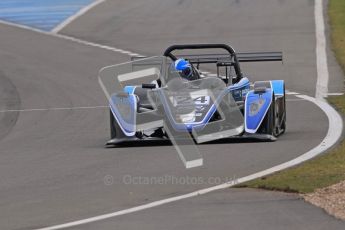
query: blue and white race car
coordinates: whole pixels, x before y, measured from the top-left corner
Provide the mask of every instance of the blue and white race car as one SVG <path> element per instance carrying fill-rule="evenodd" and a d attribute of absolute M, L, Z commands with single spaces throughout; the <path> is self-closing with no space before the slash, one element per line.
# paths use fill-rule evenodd
<path fill-rule="evenodd" d="M 103 68 L 99 75 L 99 81 L 109 101 L 111 138 L 107 145 L 117 145 L 134 141 L 181 140 L 187 137 L 192 138 L 195 143 L 203 143 L 225 138 L 242 137 L 273 141 L 286 130 L 286 116 L 285 85 L 283 80 L 258 81 L 251 84 L 248 78 L 241 71 L 240 62 L 282 61 L 282 52 L 236 53 L 232 47 L 224 44 L 192 44 L 190 45 L 174 45 L 168 48 L 162 56 L 135 59 L 130 62 Z M 200 54 L 201 49 L 210 52 Z M 188 54 L 182 53 L 188 50 Z"/>

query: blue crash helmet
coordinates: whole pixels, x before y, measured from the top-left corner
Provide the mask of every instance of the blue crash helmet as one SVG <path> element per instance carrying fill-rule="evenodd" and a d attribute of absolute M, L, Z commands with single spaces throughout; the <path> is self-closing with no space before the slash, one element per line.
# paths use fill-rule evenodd
<path fill-rule="evenodd" d="M 188 78 L 187 79 L 191 77 L 193 72 L 192 67 L 190 63 L 184 59 L 180 58 L 182 59 L 178 59 L 174 62 L 174 66 L 177 72 L 178 71 L 180 73 L 181 77 L 186 78 Z"/>

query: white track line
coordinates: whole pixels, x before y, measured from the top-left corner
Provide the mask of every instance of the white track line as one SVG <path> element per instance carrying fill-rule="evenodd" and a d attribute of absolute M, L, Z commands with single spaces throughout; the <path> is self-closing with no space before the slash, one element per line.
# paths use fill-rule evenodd
<path fill-rule="evenodd" d="M 129 51 L 121 49 L 108 46 L 86 41 L 76 38 L 64 35 L 48 33 L 50 35 L 57 37 L 84 45 L 91 46 L 99 48 L 104 49 L 115 52 L 119 53 L 133 57 L 138 57 L 143 55 L 136 53 Z"/>
<path fill-rule="evenodd" d="M 79 110 L 90 109 L 109 108 L 109 106 L 82 106 L 80 107 L 60 107 L 44 108 L 26 109 L 1 110 L 0 109 L 0 113 L 4 113 L 19 112 L 32 112 L 47 111 L 51 111 L 70 110 Z M 290 102 L 299 101 L 305 101 L 305 99 L 301 99 L 301 98 L 299 99 L 286 99 L 287 102 L 292 101 Z"/>
<path fill-rule="evenodd" d="M 76 19 L 84 14 L 90 10 L 94 7 L 102 3 L 107 0 L 97 0 L 79 10 L 78 12 L 65 20 L 57 26 L 52 30 L 52 33 L 57 33 L 61 31 L 61 30 L 72 22 Z"/>
<path fill-rule="evenodd" d="M 45 108 L 27 109 L 23 109 L 5 110 L 0 110 L 0 113 L 4 113 L 19 112 L 33 112 L 48 111 L 52 111 L 71 110 L 79 110 L 92 109 L 109 108 L 109 106 L 83 106 L 79 107 L 59 107 Z M 299 99 L 286 99 L 287 102 L 304 101 L 306 100 L 301 98 Z"/>
<path fill-rule="evenodd" d="M 301 99 L 286 99 L 287 102 L 291 102 L 300 101 L 305 101 L 307 100 L 303 99 L 299 98 Z"/>
<path fill-rule="evenodd" d="M 315 0 L 315 9 L 314 9 L 316 37 L 316 50 L 317 72 L 317 77 L 316 90 L 315 97 L 319 99 L 324 99 L 322 98 L 327 97 L 329 76 L 327 58 L 326 47 L 327 45 L 326 40 L 325 29 L 325 25 L 323 11 L 323 0 Z"/>
<path fill-rule="evenodd" d="M 109 106 L 85 106 L 83 107 L 63 107 L 43 108 L 31 109 L 27 109 L 9 110 L 0 110 L 0 113 L 19 112 L 28 112 L 45 111 L 51 111 L 68 110 L 75 110 L 92 109 L 105 108 L 109 108 Z"/>
<path fill-rule="evenodd" d="M 286 90 L 286 93 L 284 94 L 289 95 L 299 95 L 299 93 L 295 92 L 293 92 Z"/>
<path fill-rule="evenodd" d="M 328 96 L 339 96 L 344 95 L 344 93 L 327 93 Z"/>
<path fill-rule="evenodd" d="M 312 97 L 301 95 L 296 96 L 314 103 L 324 111 L 328 118 L 329 123 L 329 127 L 327 135 L 319 145 L 306 153 L 292 160 L 259 172 L 237 179 L 228 182 L 223 184 L 200 190 L 182 195 L 169 198 L 157 201 L 127 209 L 85 219 L 39 229 L 35 230 L 56 230 L 69 228 L 103 220 L 148 209 L 173 202 L 209 193 L 215 191 L 231 187 L 237 184 L 242 183 L 268 175 L 296 165 L 313 158 L 327 150 L 337 142 L 341 136 L 342 132 L 343 122 L 341 116 L 327 103 L 321 100 L 318 100 Z"/>
<path fill-rule="evenodd" d="M 3 24 L 23 29 L 28 30 L 45 35 L 50 36 L 51 36 L 67 40 L 80 44 L 99 48 L 126 55 L 133 57 L 135 57 L 144 56 L 133 52 L 117 48 L 90 42 L 76 38 L 65 35 L 48 32 L 33 28 L 27 26 L 1 20 L 0 19 L 0 23 Z"/>

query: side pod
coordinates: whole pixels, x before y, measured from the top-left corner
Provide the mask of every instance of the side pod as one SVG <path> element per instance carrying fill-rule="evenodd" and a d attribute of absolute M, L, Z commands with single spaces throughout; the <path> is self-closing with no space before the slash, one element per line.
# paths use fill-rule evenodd
<path fill-rule="evenodd" d="M 245 123 L 245 132 L 253 134 L 257 132 L 261 125 L 266 115 L 269 110 L 273 100 L 274 94 L 270 82 L 256 82 L 254 86 L 254 90 L 249 91 L 247 95 L 246 95 L 244 115 Z"/>
<path fill-rule="evenodd" d="M 284 80 L 272 80 L 271 83 L 275 96 L 285 96 L 285 85 Z"/>
<path fill-rule="evenodd" d="M 123 132 L 126 136 L 134 136 L 136 132 L 136 120 L 137 102 L 137 98 L 134 94 L 122 93 L 112 94 L 109 105 L 112 113 L 117 123 Z"/>

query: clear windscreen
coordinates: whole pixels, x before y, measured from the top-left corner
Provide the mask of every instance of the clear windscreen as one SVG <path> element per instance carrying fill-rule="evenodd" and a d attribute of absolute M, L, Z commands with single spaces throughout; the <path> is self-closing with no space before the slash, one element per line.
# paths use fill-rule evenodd
<path fill-rule="evenodd" d="M 244 128 L 243 121 L 243 114 L 222 80 L 214 77 L 210 77 L 192 81 L 187 81 L 182 78 L 175 77 L 168 81 L 166 87 L 159 89 L 160 101 L 165 112 L 165 119 L 169 121 L 177 131 L 186 129 L 190 132 L 197 143 L 202 143 L 238 135 L 242 133 Z"/>

